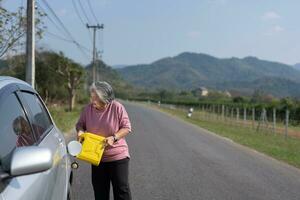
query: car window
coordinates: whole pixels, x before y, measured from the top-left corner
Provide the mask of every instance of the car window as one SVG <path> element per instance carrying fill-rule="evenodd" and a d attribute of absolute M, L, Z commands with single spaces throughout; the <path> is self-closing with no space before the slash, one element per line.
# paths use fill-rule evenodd
<path fill-rule="evenodd" d="M 33 136 L 32 131 L 23 109 L 15 94 L 11 94 L 0 102 L 0 137 L 1 135 L 0 144 L 0 165 L 2 169 L 6 170 L 9 164 L 9 159 L 11 154 L 16 147 L 33 145 L 35 141 Z"/>
<path fill-rule="evenodd" d="M 52 123 L 49 117 L 48 113 L 41 102 L 37 96 L 31 93 L 23 92 L 23 95 L 28 105 L 33 116 L 32 120 L 32 126 L 36 135 L 36 138 L 39 139 L 43 134 L 52 124 Z"/>

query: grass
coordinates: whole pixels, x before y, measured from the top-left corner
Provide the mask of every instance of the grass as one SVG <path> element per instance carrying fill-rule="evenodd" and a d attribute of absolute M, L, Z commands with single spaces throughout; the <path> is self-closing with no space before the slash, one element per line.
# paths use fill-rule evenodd
<path fill-rule="evenodd" d="M 67 111 L 67 107 L 66 105 L 62 106 L 58 106 L 50 105 L 48 108 L 54 121 L 60 130 L 65 134 L 69 134 L 73 128 L 74 128 L 77 121 L 78 120 L 83 107 L 82 105 L 76 105 L 72 112 Z"/>
<path fill-rule="evenodd" d="M 155 106 L 157 108 L 162 111 L 170 114 L 208 130 L 224 137 L 229 138 L 235 142 L 240 144 L 251 148 L 270 156 L 274 158 L 285 162 L 298 168 L 300 168 L 300 139 L 296 138 L 288 137 L 286 138 L 282 135 L 277 134 L 273 134 L 269 132 L 257 132 L 253 129 L 241 126 L 232 125 L 224 123 L 217 121 L 209 120 L 199 117 L 199 113 L 194 113 L 191 119 L 186 117 L 187 112 L 182 110 L 176 109 L 163 108 Z"/>

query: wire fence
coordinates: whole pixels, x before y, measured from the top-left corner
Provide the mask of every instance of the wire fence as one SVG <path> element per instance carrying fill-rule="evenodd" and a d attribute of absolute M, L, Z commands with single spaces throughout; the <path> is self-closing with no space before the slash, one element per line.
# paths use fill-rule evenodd
<path fill-rule="evenodd" d="M 224 123 L 231 126 L 243 127 L 251 129 L 257 132 L 261 132 L 273 134 L 279 134 L 284 135 L 285 138 L 289 137 L 295 137 L 300 138 L 300 127 L 298 123 L 300 119 L 296 118 L 289 118 L 297 115 L 291 115 L 291 111 L 287 108 L 283 110 L 279 110 L 275 108 L 269 109 L 264 108 L 248 107 L 241 108 L 232 106 L 220 105 L 201 105 L 194 107 L 186 106 L 182 105 L 162 104 L 158 103 L 157 105 L 169 109 L 177 109 L 186 112 L 186 116 L 194 119 L 198 119 L 204 121 L 220 123 Z"/>

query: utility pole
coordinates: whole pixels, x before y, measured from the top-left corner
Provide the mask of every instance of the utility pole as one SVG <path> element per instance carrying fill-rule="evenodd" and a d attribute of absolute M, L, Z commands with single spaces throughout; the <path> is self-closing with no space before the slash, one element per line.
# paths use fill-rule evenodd
<path fill-rule="evenodd" d="M 27 0 L 27 23 L 26 52 L 26 82 L 29 83 L 34 89 L 35 83 L 35 23 L 34 18 L 35 5 L 34 0 Z"/>
<path fill-rule="evenodd" d="M 101 62 L 102 58 L 103 51 L 97 51 L 97 55 L 96 53 L 97 57 L 96 58 L 97 62 L 96 60 L 98 66 L 99 64 L 100 66 L 100 60 Z M 97 81 L 100 80 L 100 74 L 99 76 L 100 72 L 100 68 L 98 68 L 98 72 L 96 74 L 96 79 Z"/>
<path fill-rule="evenodd" d="M 95 65 L 96 66 L 100 65 L 99 64 L 98 62 L 99 60 L 99 53 L 100 52 L 96 51 Z M 99 77 L 99 69 L 98 68 L 100 67 L 96 68 L 96 80 L 97 82 L 100 78 Z"/>
<path fill-rule="evenodd" d="M 93 73 L 92 71 L 93 75 L 93 82 L 97 81 L 96 80 L 96 65 L 95 67 L 96 63 L 95 61 L 96 57 L 96 30 L 99 29 L 104 29 L 104 25 L 103 24 L 99 25 L 100 24 L 95 25 L 91 25 L 91 26 L 87 24 L 87 27 L 88 29 L 91 28 L 93 29 Z"/>

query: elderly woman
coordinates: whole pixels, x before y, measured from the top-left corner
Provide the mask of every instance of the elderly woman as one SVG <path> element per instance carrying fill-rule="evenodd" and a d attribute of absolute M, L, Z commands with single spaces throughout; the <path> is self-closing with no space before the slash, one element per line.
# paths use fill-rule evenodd
<path fill-rule="evenodd" d="M 76 125 L 77 134 L 78 136 L 85 132 L 91 132 L 106 137 L 106 143 L 107 145 L 104 151 L 102 159 L 99 166 L 92 166 L 92 183 L 96 200 L 109 200 L 110 192 L 110 182 L 112 182 L 114 198 L 116 200 L 126 200 L 131 199 L 131 196 L 128 179 L 129 156 L 128 147 L 125 138 L 126 135 L 131 132 L 131 124 L 127 113 L 123 105 L 114 99 L 114 95 L 112 87 L 106 82 L 99 82 L 99 81 L 92 84 L 90 88 L 91 102 L 84 109 Z"/>

